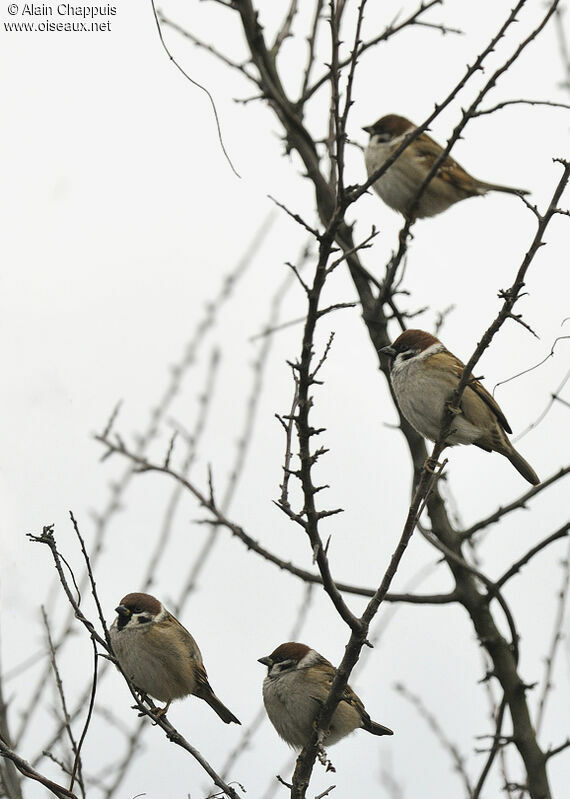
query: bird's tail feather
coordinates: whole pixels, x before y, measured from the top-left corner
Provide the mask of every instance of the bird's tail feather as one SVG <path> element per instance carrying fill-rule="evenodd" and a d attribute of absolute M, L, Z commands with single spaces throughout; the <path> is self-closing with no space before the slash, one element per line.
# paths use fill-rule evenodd
<path fill-rule="evenodd" d="M 486 191 L 495 191 L 523 196 L 531 193 L 527 190 L 523 190 L 518 188 L 506 186 L 490 183 L 485 182 L 481 182 L 481 187 Z"/>
<path fill-rule="evenodd" d="M 230 723 L 232 722 L 241 725 L 241 723 L 233 713 L 220 701 L 216 695 L 213 692 L 210 694 L 203 693 L 201 696 L 225 723 Z"/>
<path fill-rule="evenodd" d="M 375 735 L 394 735 L 393 730 L 385 726 L 380 724 L 373 721 L 369 718 L 363 718 L 363 725 L 365 730 Z"/>
<path fill-rule="evenodd" d="M 509 460 L 515 468 L 527 481 L 533 485 L 537 485 L 541 482 L 535 471 L 525 459 L 511 446 L 504 454 Z"/>

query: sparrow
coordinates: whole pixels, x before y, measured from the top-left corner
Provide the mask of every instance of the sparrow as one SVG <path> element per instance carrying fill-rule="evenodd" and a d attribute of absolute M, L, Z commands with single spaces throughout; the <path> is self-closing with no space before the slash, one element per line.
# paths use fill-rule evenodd
<path fill-rule="evenodd" d="M 146 593 L 128 593 L 121 601 L 116 610 L 117 616 L 110 628 L 111 645 L 122 670 L 140 691 L 166 703 L 165 707 L 159 710 L 159 715 L 165 715 L 172 701 L 192 694 L 204 700 L 225 723 L 241 723 L 217 697 L 210 686 L 199 648 L 193 637 L 174 616 L 167 611 L 158 599 Z"/>
<path fill-rule="evenodd" d="M 385 203 L 408 219 L 412 217 L 412 209 L 418 191 L 435 161 L 442 154 L 442 147 L 426 134 L 422 133 L 411 142 L 384 174 L 375 181 L 373 188 Z M 448 154 L 425 189 L 413 213 L 413 219 L 433 216 L 444 211 L 453 204 L 469 197 L 485 195 L 488 191 L 498 191 L 521 196 L 530 193 L 523 190 L 477 180 L 468 173 Z M 404 137 L 417 127 L 406 118 L 393 114 L 381 118 L 372 125 L 362 128 L 371 135 L 365 151 L 365 162 L 368 176 L 372 176 L 401 144 Z"/>
<path fill-rule="evenodd" d="M 403 415 L 420 434 L 434 442 L 439 439 L 446 406 L 458 385 L 465 365 L 446 348 L 439 339 L 427 332 L 416 329 L 409 329 L 402 333 L 392 345 L 381 348 L 380 352 L 390 357 L 390 378 L 398 404 Z M 538 485 L 540 480 L 528 462 L 517 452 L 505 434 L 513 432 L 498 404 L 478 380 L 471 375 L 444 445 L 471 444 L 490 452 L 495 451 L 507 458 L 522 476 L 533 485 Z"/>
<path fill-rule="evenodd" d="M 302 749 L 313 734 L 315 718 L 329 693 L 336 672 L 331 663 L 313 649 L 302 643 L 288 642 L 280 645 L 268 656 L 260 658 L 258 662 L 268 667 L 268 673 L 263 682 L 263 700 L 269 718 L 279 735 L 293 748 Z M 327 745 L 332 745 L 355 730 L 361 728 L 375 735 L 393 735 L 392 730 L 371 720 L 362 702 L 348 685 L 333 715 L 325 741 Z"/>

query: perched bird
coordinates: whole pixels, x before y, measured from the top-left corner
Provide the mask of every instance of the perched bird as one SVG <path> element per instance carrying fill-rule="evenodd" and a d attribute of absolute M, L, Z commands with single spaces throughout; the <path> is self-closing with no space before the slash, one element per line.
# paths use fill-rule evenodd
<path fill-rule="evenodd" d="M 165 609 L 158 599 L 146 593 L 130 593 L 124 597 L 116 609 L 118 615 L 109 630 L 113 650 L 122 669 L 140 691 L 166 703 L 160 714 L 164 716 L 173 700 L 192 694 L 204 700 L 225 723 L 241 723 L 223 704 L 214 693 L 209 683 L 199 648 L 191 635 L 174 616 Z"/>
<path fill-rule="evenodd" d="M 387 205 L 409 218 L 419 189 L 435 161 L 442 154 L 442 147 L 423 132 L 410 143 L 391 166 L 373 183 L 373 188 Z M 469 197 L 484 195 L 491 190 L 524 196 L 527 191 L 477 180 L 468 173 L 452 158 L 448 155 L 442 163 L 422 194 L 413 214 L 413 218 L 429 217 L 440 213 L 453 204 Z M 416 126 L 404 117 L 392 114 L 381 118 L 372 125 L 362 128 L 371 135 L 365 151 L 365 163 L 369 178 L 401 144 L 405 136 L 414 130 Z"/>
<path fill-rule="evenodd" d="M 291 746 L 298 749 L 303 748 L 312 735 L 317 715 L 328 695 L 336 672 L 331 663 L 311 648 L 301 643 L 289 642 L 280 645 L 268 656 L 260 658 L 258 662 L 268 667 L 268 673 L 263 682 L 263 700 L 269 718 L 279 735 Z M 392 730 L 371 720 L 362 702 L 348 685 L 333 715 L 325 741 L 325 745 L 332 745 L 355 730 L 361 728 L 375 735 L 393 735 Z"/>
<path fill-rule="evenodd" d="M 439 439 L 446 406 L 458 385 L 465 365 L 444 347 L 441 341 L 426 331 L 410 329 L 401 334 L 392 344 L 379 350 L 391 359 L 390 370 L 391 381 L 398 404 L 403 415 L 420 434 L 434 442 Z M 473 444 L 489 452 L 495 451 L 506 457 L 523 477 L 533 485 L 539 484 L 540 480 L 530 465 L 515 449 L 505 434 L 513 432 L 498 404 L 478 380 L 471 376 L 460 402 L 459 412 L 454 417 L 446 445 Z"/>

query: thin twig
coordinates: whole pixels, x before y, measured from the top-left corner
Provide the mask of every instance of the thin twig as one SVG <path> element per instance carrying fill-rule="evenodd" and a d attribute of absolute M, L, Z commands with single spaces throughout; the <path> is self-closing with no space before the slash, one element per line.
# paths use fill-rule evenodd
<path fill-rule="evenodd" d="M 556 616 L 555 616 L 551 641 L 545 661 L 545 670 L 535 723 L 537 734 L 541 731 L 547 700 L 552 690 L 552 677 L 555 659 L 563 639 L 562 631 L 564 624 L 566 605 L 569 593 L 570 575 L 570 544 L 566 550 L 566 555 L 562 563 L 562 576 L 561 585 L 557 593 L 558 598 Z M 566 535 L 570 529 L 570 523 L 566 527 Z"/>
<path fill-rule="evenodd" d="M 533 498 L 557 482 L 570 473 L 570 465 L 561 468 L 556 473 L 545 479 L 538 485 L 529 489 L 516 500 L 504 506 L 500 506 L 496 511 L 463 531 L 460 534 L 462 540 L 469 540 L 478 532 L 501 520 L 504 516 L 516 510 L 526 508 L 528 501 Z"/>
<path fill-rule="evenodd" d="M 230 158 L 223 141 L 220 123 L 216 106 L 213 97 L 208 89 L 190 76 L 175 59 L 165 42 L 160 22 L 155 3 L 155 0 L 151 0 L 154 17 L 159 37 L 161 44 L 169 59 L 187 80 L 206 94 L 213 111 L 219 142 L 223 153 L 233 173 L 239 178 L 241 177 L 235 168 Z"/>
<path fill-rule="evenodd" d="M 71 726 L 64 689 L 57 663 L 56 656 L 47 615 L 43 605 L 41 609 L 43 622 L 46 633 L 51 663 L 54 675 L 56 686 L 60 701 L 63 718 L 63 724 L 71 745 L 74 756 L 74 763 L 69 790 L 72 792 L 76 774 L 78 783 L 82 796 L 85 797 L 85 791 L 82 774 L 82 767 L 80 755 L 80 748 L 77 744 Z"/>
<path fill-rule="evenodd" d="M 394 687 L 396 691 L 415 707 L 418 713 L 425 721 L 443 748 L 449 755 L 454 765 L 454 769 L 460 776 L 465 788 L 467 797 L 472 798 L 472 788 L 466 766 L 466 757 L 459 750 L 456 744 L 448 737 L 437 718 L 435 714 L 428 709 L 423 699 L 409 690 L 401 683 L 396 683 Z"/>
<path fill-rule="evenodd" d="M 54 782 L 35 770 L 31 765 L 17 754 L 6 742 L 0 734 L 0 756 L 6 758 L 11 761 L 22 775 L 27 778 L 40 783 L 50 790 L 59 799 L 78 799 L 76 794 L 62 786 Z"/>

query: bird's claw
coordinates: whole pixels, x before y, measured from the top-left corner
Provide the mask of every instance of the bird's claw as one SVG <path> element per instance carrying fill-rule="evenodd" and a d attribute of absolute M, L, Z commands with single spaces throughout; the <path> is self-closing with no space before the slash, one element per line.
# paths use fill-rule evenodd
<path fill-rule="evenodd" d="M 428 472 L 432 474 L 436 473 L 438 469 L 441 469 L 443 465 L 435 459 L 431 458 L 427 458 L 424 464 L 424 469 Z"/>

